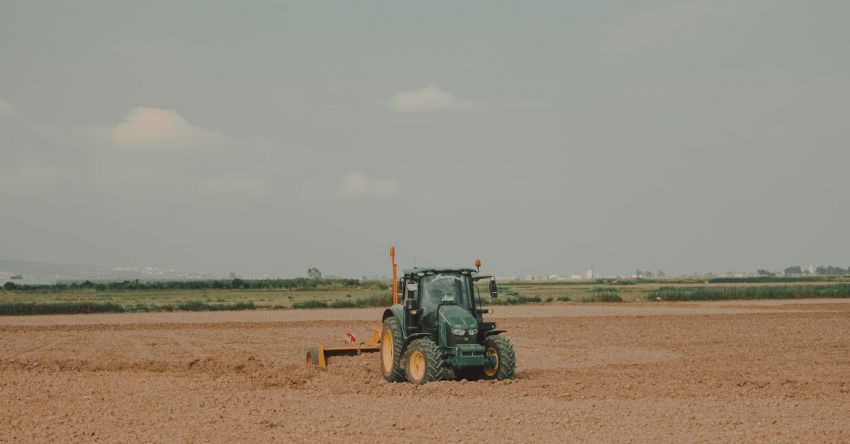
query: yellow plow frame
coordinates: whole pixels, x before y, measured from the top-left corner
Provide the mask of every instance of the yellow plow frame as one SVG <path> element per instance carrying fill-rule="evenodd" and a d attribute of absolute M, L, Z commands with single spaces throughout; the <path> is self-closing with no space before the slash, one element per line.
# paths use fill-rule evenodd
<path fill-rule="evenodd" d="M 328 360 L 328 357 L 338 355 L 358 355 L 364 352 L 374 352 L 380 350 L 380 339 L 381 329 L 380 327 L 373 331 L 370 339 L 367 343 L 333 346 L 326 346 L 312 347 L 308 348 L 306 356 L 306 362 L 309 367 L 321 369 L 326 369 Z"/>
<path fill-rule="evenodd" d="M 381 350 L 380 342 L 382 327 L 379 325 L 372 333 L 368 343 L 339 345 L 333 346 L 322 346 L 308 348 L 306 355 L 306 363 L 308 367 L 323 369 L 327 368 L 328 357 L 338 355 L 358 355 L 364 352 L 375 352 Z M 398 304 L 398 289 L 397 287 L 398 277 L 397 265 L 395 261 L 395 249 L 393 245 L 390 248 L 390 254 L 392 266 L 392 274 L 393 276 L 391 285 L 392 291 L 392 304 Z"/>

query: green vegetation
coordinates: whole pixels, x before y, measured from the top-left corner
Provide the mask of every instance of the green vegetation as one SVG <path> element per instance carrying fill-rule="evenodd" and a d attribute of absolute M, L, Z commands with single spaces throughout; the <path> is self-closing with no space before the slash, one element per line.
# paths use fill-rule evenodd
<path fill-rule="evenodd" d="M 325 308 L 329 308 L 329 302 L 311 299 L 305 301 L 297 302 L 293 303 L 293 308 L 298 309 L 306 309 Z"/>
<path fill-rule="evenodd" d="M 361 281 L 346 279 L 307 279 L 251 280 L 232 279 L 211 281 L 81 283 L 38 286 L 13 284 L 0 287 L 0 315 L 76 313 L 245 310 L 258 309 L 388 307 L 391 298 L 388 285 L 375 281 Z M 477 284 L 480 305 L 514 305 L 557 302 L 614 302 L 648 300 L 683 301 L 748 299 L 850 298 L 850 282 L 845 278 L 833 276 L 803 276 L 787 277 L 757 276 L 746 278 L 732 278 L 667 280 L 650 283 L 645 280 L 604 283 L 602 279 L 576 282 L 537 282 L 517 281 L 501 284 L 498 299 L 490 299 L 486 283 Z M 786 285 L 766 285 L 780 283 Z"/>
<path fill-rule="evenodd" d="M 625 301 L 644 300 L 648 291 L 660 285 L 651 284 L 633 285 L 608 285 L 592 284 L 586 281 L 581 285 L 570 283 L 562 285 L 555 283 L 519 282 L 515 281 L 504 285 L 500 285 L 500 295 L 515 296 L 538 296 L 545 301 L 549 298 L 562 302 L 574 301 L 579 302 L 615 302 L 619 299 Z M 502 289 L 507 286 L 507 291 Z"/>
<path fill-rule="evenodd" d="M 257 308 L 254 303 L 250 302 L 228 303 L 222 303 L 212 304 L 199 301 L 191 301 L 179 304 L 175 308 L 182 311 L 217 311 L 240 310 L 252 310 Z"/>
<path fill-rule="evenodd" d="M 315 299 L 306 300 L 293 303 L 292 308 L 299 309 L 332 308 L 352 308 L 375 307 L 383 307 L 391 305 L 391 296 L 388 292 L 387 294 L 380 294 L 365 298 L 351 299 L 349 294 L 346 299 L 326 301 Z"/>
<path fill-rule="evenodd" d="M 390 298 L 388 285 L 377 281 L 361 281 L 350 279 L 294 279 L 252 280 L 232 279 L 213 281 L 142 282 L 135 281 L 44 285 L 10 285 L 0 289 L 0 304 L 9 304 L 1 314 L 52 313 L 92 313 L 106 311 L 101 304 L 112 304 L 108 310 L 113 312 L 200 311 L 265 309 L 286 309 L 306 306 L 317 307 L 325 306 L 338 308 L 381 305 Z M 18 304 L 38 304 L 30 308 L 22 308 Z M 319 303 L 305 302 L 316 299 Z"/>
<path fill-rule="evenodd" d="M 593 287 L 587 291 L 591 294 L 580 299 L 581 302 L 624 302 L 619 293 L 618 289 L 613 287 Z"/>
<path fill-rule="evenodd" d="M 69 314 L 92 313 L 118 313 L 126 311 L 122 306 L 112 303 L 0 303 L 0 315 L 28 315 L 51 314 Z"/>
<path fill-rule="evenodd" d="M 650 291 L 647 295 L 648 300 L 679 301 L 724 300 L 767 299 L 793 299 L 816 298 L 850 298 L 850 284 L 837 284 L 835 285 L 802 285 L 780 286 L 735 286 L 701 287 L 663 287 Z"/>
<path fill-rule="evenodd" d="M 80 314 L 167 311 L 213 311 L 236 310 L 250 310 L 258 308 L 252 303 L 230 303 L 212 304 L 199 301 L 190 301 L 176 305 L 158 305 L 154 306 L 141 304 L 126 307 L 115 303 L 107 302 L 101 303 L 75 302 L 48 302 L 44 303 L 38 302 L 6 302 L 0 303 L 0 315 L 30 315 L 53 314 Z"/>
<path fill-rule="evenodd" d="M 602 293 L 582 298 L 579 302 L 623 302 L 623 300 L 618 294 L 614 293 Z"/>
<path fill-rule="evenodd" d="M 228 280 L 196 280 L 174 281 L 146 281 L 94 282 L 90 281 L 41 285 L 12 284 L 5 289 L 19 292 L 42 293 L 71 292 L 83 290 L 92 290 L 100 292 L 137 291 L 188 290 L 268 290 L 272 289 L 293 290 L 327 290 L 360 289 L 387 290 L 388 286 L 380 281 L 360 281 L 356 279 L 327 279 L 305 278 L 281 279 L 267 279 L 245 280 L 237 278 Z"/>
<path fill-rule="evenodd" d="M 539 295 L 523 295 L 507 286 L 503 286 L 499 288 L 499 296 L 495 299 L 489 297 L 481 296 L 484 306 L 489 305 L 518 305 L 532 303 L 539 303 L 544 301 Z M 486 289 L 482 289 L 480 295 L 486 295 L 488 290 Z"/>
<path fill-rule="evenodd" d="M 783 277 L 766 275 L 764 276 L 738 277 L 713 278 L 706 281 L 709 283 L 783 283 L 806 282 L 834 282 L 847 281 L 846 277 L 842 278 L 837 276 L 791 276 Z"/>
<path fill-rule="evenodd" d="M 516 305 L 532 303 L 538 303 L 542 302 L 541 296 L 532 295 L 534 296 L 526 296 L 518 295 L 516 296 L 511 296 L 504 299 L 505 305 Z M 492 305 L 492 298 L 491 303 Z"/>

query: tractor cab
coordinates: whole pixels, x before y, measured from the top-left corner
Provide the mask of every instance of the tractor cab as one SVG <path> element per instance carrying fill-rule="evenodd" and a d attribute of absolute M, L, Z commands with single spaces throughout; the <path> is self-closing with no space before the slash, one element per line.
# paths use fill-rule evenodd
<path fill-rule="evenodd" d="M 424 331 L 430 333 L 435 333 L 434 328 L 438 323 L 438 315 L 440 307 L 452 305 L 467 312 L 469 316 L 474 317 L 476 305 L 472 275 L 476 270 L 468 269 L 415 269 L 405 270 L 403 279 L 404 297 L 404 304 L 408 310 L 415 313 L 412 317 L 415 324 Z"/>
<path fill-rule="evenodd" d="M 471 312 L 474 308 L 474 300 L 472 288 L 472 282 L 468 270 L 461 270 L 458 272 L 426 273 L 426 276 L 422 277 L 419 282 L 420 293 L 420 306 L 433 310 L 442 304 L 454 304 L 466 309 Z"/>

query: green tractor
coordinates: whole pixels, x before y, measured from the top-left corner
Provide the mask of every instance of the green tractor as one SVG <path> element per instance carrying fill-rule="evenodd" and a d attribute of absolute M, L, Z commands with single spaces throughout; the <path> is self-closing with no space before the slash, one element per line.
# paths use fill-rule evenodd
<path fill-rule="evenodd" d="M 416 385 L 445 379 L 492 380 L 512 379 L 515 374 L 516 357 L 511 343 L 501 330 L 497 330 L 494 322 L 483 322 L 483 315 L 489 311 L 481 307 L 475 282 L 488 278 L 491 298 L 496 298 L 498 294 L 495 277 L 478 275 L 481 260 L 475 260 L 476 268 L 416 268 L 405 270 L 392 289 L 394 304 L 384 311 L 380 337 L 381 369 L 383 377 L 390 382 L 407 381 Z M 394 275 L 396 269 L 393 256 Z M 404 298 L 397 297 L 400 292 Z"/>

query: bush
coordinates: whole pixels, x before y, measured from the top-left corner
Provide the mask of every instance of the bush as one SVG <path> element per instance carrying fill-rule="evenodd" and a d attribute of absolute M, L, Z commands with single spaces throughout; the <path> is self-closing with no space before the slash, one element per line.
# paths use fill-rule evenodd
<path fill-rule="evenodd" d="M 594 295 L 582 298 L 580 301 L 583 302 L 623 302 L 623 299 L 619 295 L 615 294 L 600 294 L 598 295 Z"/>
<path fill-rule="evenodd" d="M 358 307 L 358 301 L 346 300 L 336 300 L 329 303 L 330 308 L 353 308 Z"/>
<path fill-rule="evenodd" d="M 220 311 L 243 310 L 251 310 L 257 308 L 253 302 L 225 303 L 214 304 L 198 301 L 190 301 L 176 305 L 177 310 L 190 311 Z"/>
<path fill-rule="evenodd" d="M 618 288 L 612 287 L 593 287 L 587 290 L 592 293 L 611 293 L 618 294 L 619 292 Z"/>
<path fill-rule="evenodd" d="M 564 302 L 570 301 L 571 300 L 568 296 L 564 295 L 557 297 L 557 301 Z"/>
<path fill-rule="evenodd" d="M 392 305 L 392 295 L 389 293 L 380 293 L 368 297 L 357 299 L 355 302 L 357 307 L 386 307 Z"/>
<path fill-rule="evenodd" d="M 619 295 L 617 288 L 603 287 L 595 287 L 588 290 L 592 294 L 581 299 L 581 302 L 623 302 L 623 299 Z"/>
<path fill-rule="evenodd" d="M 51 314 L 74 314 L 105 313 L 109 312 L 116 313 L 124 312 L 125 310 L 122 306 L 112 303 L 61 302 L 49 303 L 21 303 L 14 302 L 10 303 L 0 303 L 0 315 L 28 315 Z"/>
<path fill-rule="evenodd" d="M 311 299 L 312 300 L 301 301 L 293 303 L 293 308 L 298 309 L 309 309 L 324 308 L 328 308 L 329 304 L 324 301 L 315 300 Z"/>
<path fill-rule="evenodd" d="M 480 299 L 475 299 L 482 301 L 481 306 L 492 305 L 519 305 L 533 303 L 540 303 L 545 300 L 539 296 L 534 295 L 528 296 L 521 295 L 515 292 L 512 295 L 505 297 L 500 296 L 494 299 L 490 298 L 484 299 L 483 297 Z"/>

